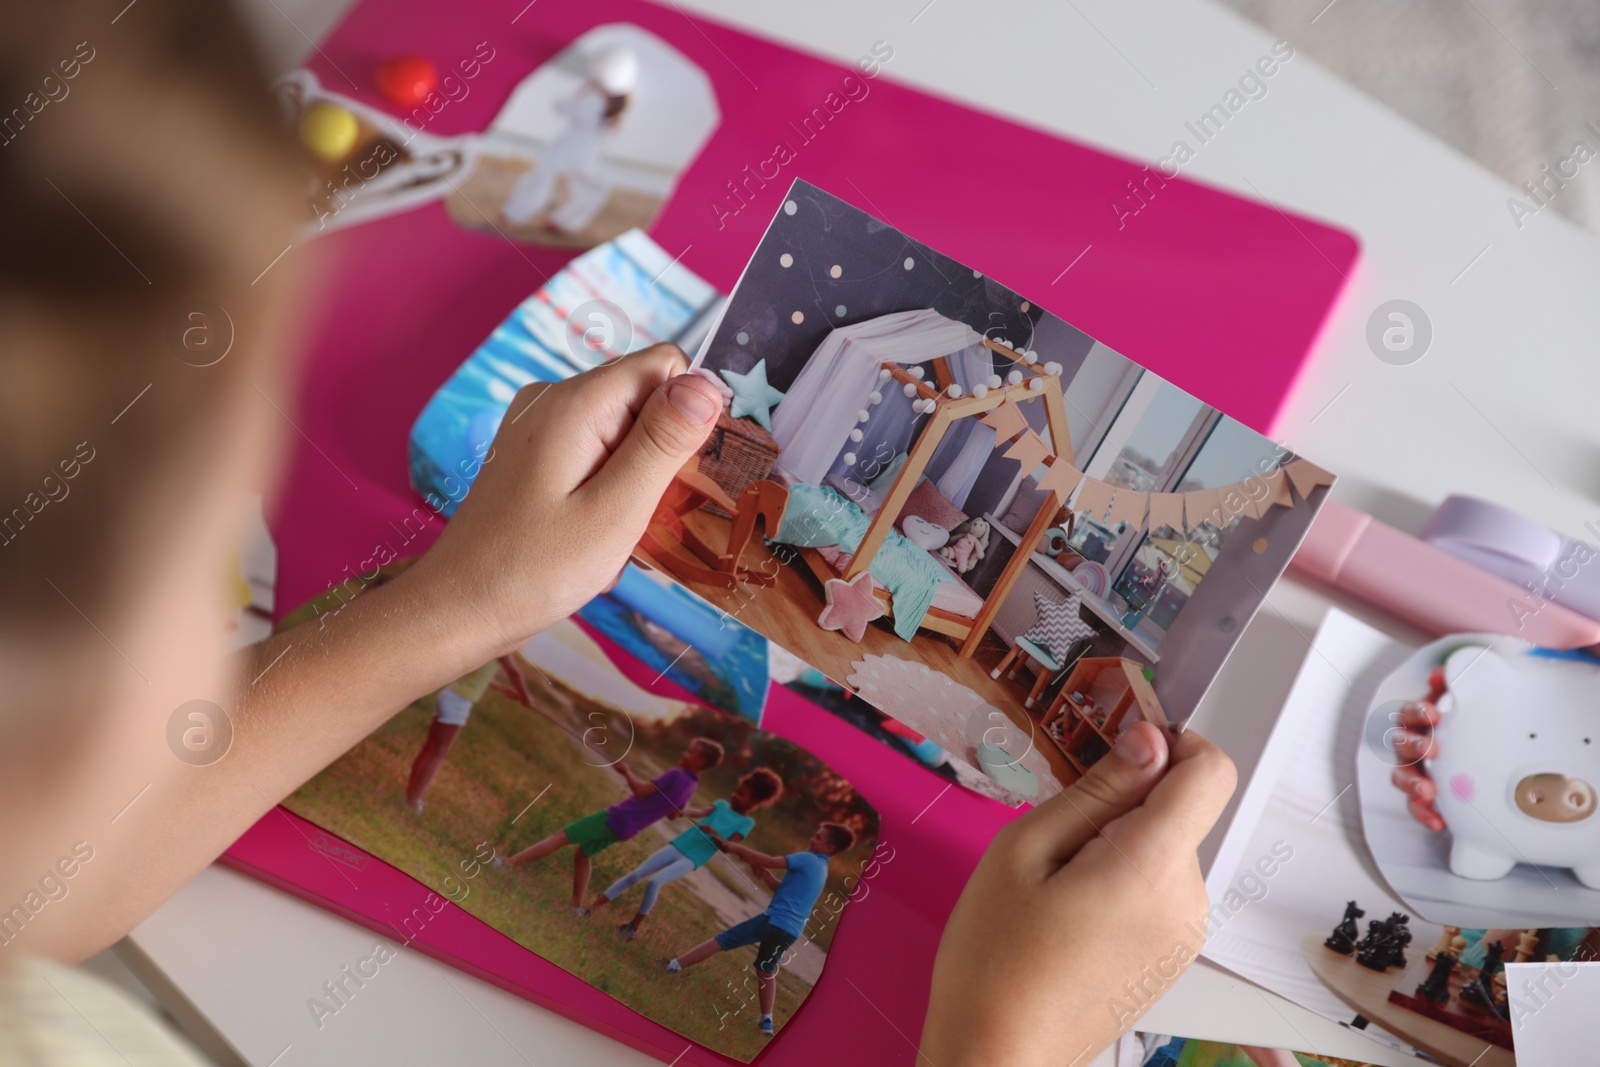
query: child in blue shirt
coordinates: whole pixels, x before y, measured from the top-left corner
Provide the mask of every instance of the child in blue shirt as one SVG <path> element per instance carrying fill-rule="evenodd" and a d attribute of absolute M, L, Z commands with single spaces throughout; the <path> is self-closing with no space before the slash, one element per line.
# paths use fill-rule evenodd
<path fill-rule="evenodd" d="M 613 884 L 590 903 L 590 912 L 615 900 L 641 880 L 648 879 L 635 917 L 617 927 L 617 935 L 628 942 L 636 937 L 655 904 L 660 890 L 669 883 L 705 865 L 717 852 L 716 837 L 734 843 L 748 836 L 756 824 L 750 813 L 773 803 L 783 794 L 782 779 L 770 768 L 760 767 L 750 771 L 739 780 L 730 798 L 700 808 L 685 808 L 683 814 L 698 821 Z"/>
<path fill-rule="evenodd" d="M 774 1033 L 773 1014 L 776 992 L 776 977 L 781 957 L 803 933 L 804 925 L 825 885 L 830 858 L 849 849 L 856 841 L 854 832 L 838 823 L 823 822 L 808 842 L 806 851 L 777 857 L 761 853 L 735 842 L 718 841 L 718 847 L 746 860 L 768 880 L 767 869 L 784 869 L 784 875 L 765 911 L 728 929 L 676 957 L 661 961 L 668 972 L 676 974 L 721 952 L 753 944 L 759 946 L 754 963 L 758 979 L 758 991 L 761 1013 L 758 1023 L 759 1032 L 770 1036 Z"/>

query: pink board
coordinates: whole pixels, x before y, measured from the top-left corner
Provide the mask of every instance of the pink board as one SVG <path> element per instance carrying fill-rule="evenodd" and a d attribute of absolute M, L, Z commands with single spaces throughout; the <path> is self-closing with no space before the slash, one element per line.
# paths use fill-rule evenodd
<path fill-rule="evenodd" d="M 804 142 L 789 125 L 817 108 L 851 70 L 643 0 L 540 0 L 511 23 L 515 5 L 371 0 L 355 8 L 310 64 L 327 87 L 388 109 L 369 84 L 378 62 L 400 52 L 422 52 L 446 68 L 488 40 L 496 56 L 428 128 L 436 134 L 483 130 L 519 79 L 583 32 L 605 22 L 632 21 L 670 43 L 711 76 L 723 113 L 722 124 L 682 180 L 651 236 L 694 271 L 725 290 L 732 286 L 792 178 L 803 177 L 993 277 L 1255 429 L 1268 430 L 1357 258 L 1357 242 L 1345 232 L 1188 181 L 1170 181 L 1120 230 L 1112 200 L 1145 176 L 1140 165 L 895 84 L 893 62 L 817 136 Z M 375 551 L 414 556 L 438 533 L 407 485 L 406 440 L 412 422 L 435 389 L 515 305 L 572 256 L 459 228 L 438 203 L 324 237 L 317 250 L 331 261 L 310 320 L 305 371 L 291 412 L 299 430 L 272 528 L 281 554 L 277 604 L 292 607 L 371 565 Z M 853 781 L 881 812 L 883 841 L 896 849 L 843 919 L 822 982 L 760 1063 L 810 1063 L 848 1047 L 860 1062 L 913 1063 L 938 933 L 984 844 L 1010 812 L 947 783 L 788 692 L 776 689 L 763 726 L 805 747 Z M 685 1042 L 451 906 L 414 945 L 667 1060 L 683 1053 Z M 306 845 L 316 829 L 281 811 L 270 814 L 229 851 L 234 865 L 379 929 L 420 902 L 424 887 L 372 858 L 359 872 Z M 796 157 L 734 214 L 726 186 L 769 159 L 782 139 Z M 695 1047 L 679 1063 L 733 1063 Z"/>

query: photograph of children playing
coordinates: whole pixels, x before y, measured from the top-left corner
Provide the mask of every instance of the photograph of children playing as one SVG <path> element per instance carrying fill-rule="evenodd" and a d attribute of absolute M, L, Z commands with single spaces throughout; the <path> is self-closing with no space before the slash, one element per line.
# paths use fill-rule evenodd
<path fill-rule="evenodd" d="M 659 1023 L 730 1057 L 749 1061 L 792 1018 L 819 977 L 851 883 L 876 846 L 878 815 L 847 781 L 800 748 L 693 697 L 576 618 L 556 625 L 515 651 L 409 707 L 287 800 L 289 809 L 412 876 L 503 933 Z"/>

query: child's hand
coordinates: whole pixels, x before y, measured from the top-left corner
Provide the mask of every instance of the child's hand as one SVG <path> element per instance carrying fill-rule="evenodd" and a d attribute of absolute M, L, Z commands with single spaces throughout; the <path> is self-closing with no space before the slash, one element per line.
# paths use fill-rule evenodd
<path fill-rule="evenodd" d="M 1080 782 L 1010 824 L 996 836 L 958 901 L 941 939 L 921 1048 L 927 1060 L 942 1067 L 1001 1063 L 1014 1067 L 1087 1061 L 1108 1044 L 1195 958 L 1203 944 L 1208 904 L 1195 853 L 1231 794 L 1236 777 L 1230 760 L 1217 748 L 1190 730 L 1171 743 L 1151 724 L 1138 721 Z"/>
<path fill-rule="evenodd" d="M 530 384 L 516 394 L 473 488 L 432 549 L 413 570 L 418 581 L 431 582 L 431 600 L 448 616 L 439 625 L 482 636 L 489 654 L 515 647 L 549 624 L 567 616 L 615 581 L 674 475 L 701 447 L 721 408 L 721 395 L 703 376 L 686 374 L 687 360 L 677 347 L 662 343 L 562 382 Z"/>
<path fill-rule="evenodd" d="M 1438 758 L 1439 748 L 1432 731 L 1439 724 L 1441 716 L 1436 704 L 1436 696 L 1405 704 L 1398 713 L 1398 728 L 1390 731 L 1393 735 L 1392 744 L 1398 762 L 1391 774 L 1391 783 L 1406 794 L 1408 811 L 1418 821 L 1436 834 L 1445 830 L 1445 821 L 1435 805 L 1438 793 L 1437 784 L 1428 773 L 1423 760 Z"/>

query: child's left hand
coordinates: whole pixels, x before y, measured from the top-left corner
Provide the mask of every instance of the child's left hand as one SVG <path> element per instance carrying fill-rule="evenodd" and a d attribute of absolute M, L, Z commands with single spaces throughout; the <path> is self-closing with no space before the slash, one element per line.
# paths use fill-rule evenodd
<path fill-rule="evenodd" d="M 1153 725 L 1140 721 L 1076 783 L 1002 829 L 992 841 L 945 926 L 938 953 L 919 1059 L 945 1067 L 987 1063 L 1021 1067 L 1086 1063 L 1121 1032 L 1199 955 L 1209 917 L 1196 851 L 1234 789 L 1235 769 L 1223 753 L 1190 729 L 1171 742 Z"/>
<path fill-rule="evenodd" d="M 412 570 L 416 582 L 430 583 L 430 598 L 442 614 L 436 625 L 441 633 L 471 633 L 484 644 L 478 662 L 517 646 L 547 625 L 564 618 L 615 581 L 675 473 L 700 449 L 721 408 L 722 397 L 705 377 L 686 373 L 687 359 L 676 346 L 661 343 L 559 383 L 534 383 L 517 392 L 474 486 L 431 550 Z"/>

